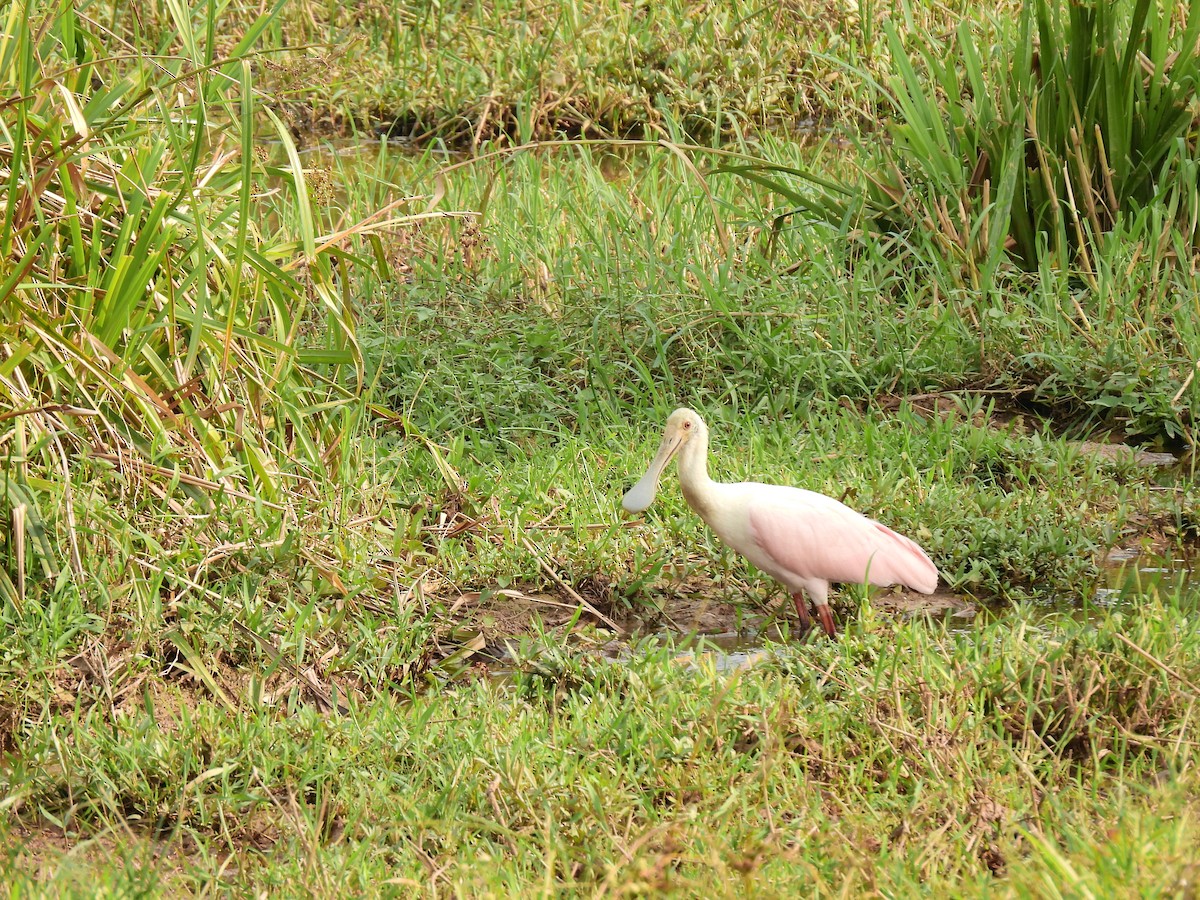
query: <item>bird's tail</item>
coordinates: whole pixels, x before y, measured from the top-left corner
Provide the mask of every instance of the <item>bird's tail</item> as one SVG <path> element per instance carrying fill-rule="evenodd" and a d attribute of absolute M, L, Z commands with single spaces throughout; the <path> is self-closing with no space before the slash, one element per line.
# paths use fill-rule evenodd
<path fill-rule="evenodd" d="M 876 522 L 876 526 L 886 539 L 890 552 L 875 554 L 868 575 L 869 583 L 879 586 L 901 584 L 920 593 L 931 594 L 936 590 L 939 575 L 936 567 L 921 547 L 910 539 Z"/>

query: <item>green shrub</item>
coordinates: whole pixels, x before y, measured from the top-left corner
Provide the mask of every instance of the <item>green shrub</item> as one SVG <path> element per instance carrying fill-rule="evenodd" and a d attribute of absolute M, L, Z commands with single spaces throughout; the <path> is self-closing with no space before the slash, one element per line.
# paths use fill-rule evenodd
<path fill-rule="evenodd" d="M 997 49 L 979 46 L 965 22 L 945 46 L 930 45 L 922 54 L 927 76 L 918 75 L 894 32 L 889 37 L 897 72 L 891 88 L 899 119 L 888 129 L 890 141 L 882 151 L 884 173 L 870 179 L 866 209 L 870 230 L 887 235 L 927 230 L 947 254 L 960 259 L 975 277 L 1007 260 L 1035 272 L 1047 256 L 1062 269 L 1076 268 L 1094 284 L 1098 254 L 1104 253 L 1104 236 L 1117 228 L 1152 224 L 1142 211 L 1151 204 L 1171 210 L 1169 222 L 1153 222 L 1183 231 L 1194 245 L 1198 218 L 1195 204 L 1197 155 L 1191 136 L 1194 114 L 1191 106 L 1200 67 L 1195 50 L 1200 27 L 1197 3 L 1168 2 L 1159 11 L 1147 0 L 1058 4 L 1037 0 L 1023 7 L 1014 40 Z M 1148 228 L 1140 237 L 1157 242 L 1160 232 Z"/>
<path fill-rule="evenodd" d="M 0 439 L 10 458 L 3 503 L 24 512 L 8 542 L 17 587 L 2 584 L 9 596 L 22 592 L 26 558 L 39 558 L 47 576 L 63 567 L 66 546 L 77 574 L 85 569 L 70 511 L 70 483 L 84 471 L 117 471 L 125 481 L 158 481 L 172 496 L 209 508 L 202 495 L 222 493 L 277 503 L 289 489 L 286 472 L 322 478 L 344 430 L 357 416 L 353 392 L 359 362 L 354 330 L 332 280 L 334 248 L 320 247 L 304 172 L 285 132 L 278 130 L 292 162 L 284 169 L 268 167 L 253 134 L 258 115 L 247 54 L 278 9 L 263 13 L 229 51 L 227 62 L 214 62 L 212 40 L 194 32 L 187 7 L 169 3 L 177 28 L 162 56 L 112 54 L 104 31 L 72 5 L 12 4 L 0 22 L 0 93 L 6 98 L 0 123 Z M 42 540 L 46 508 L 67 506 L 62 522 L 47 524 L 59 540 Z M 269 210 L 257 198 L 271 188 L 277 199 Z"/>

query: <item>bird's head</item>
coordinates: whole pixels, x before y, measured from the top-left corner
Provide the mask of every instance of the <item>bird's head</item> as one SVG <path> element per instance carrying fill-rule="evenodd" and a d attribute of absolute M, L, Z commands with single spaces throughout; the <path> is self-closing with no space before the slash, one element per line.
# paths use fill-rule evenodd
<path fill-rule="evenodd" d="M 657 453 L 642 478 L 627 492 L 622 501 L 622 507 L 626 512 L 637 513 L 646 510 L 653 502 L 661 476 L 667 465 L 688 442 L 706 433 L 705 426 L 698 414 L 688 408 L 679 408 L 672 413 L 667 421 L 665 431 Z"/>

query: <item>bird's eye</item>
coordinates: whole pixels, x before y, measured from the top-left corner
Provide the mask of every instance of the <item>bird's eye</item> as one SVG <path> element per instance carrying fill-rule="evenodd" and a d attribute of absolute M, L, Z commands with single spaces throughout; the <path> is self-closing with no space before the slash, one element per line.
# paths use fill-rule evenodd
<path fill-rule="evenodd" d="M 683 427 L 686 429 L 690 429 L 692 426 L 692 422 L 687 420 L 686 419 L 683 423 Z"/>

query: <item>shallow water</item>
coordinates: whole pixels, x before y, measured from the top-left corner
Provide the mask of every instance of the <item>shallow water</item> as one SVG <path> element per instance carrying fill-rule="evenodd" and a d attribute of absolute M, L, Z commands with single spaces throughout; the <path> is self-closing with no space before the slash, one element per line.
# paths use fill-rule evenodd
<path fill-rule="evenodd" d="M 1035 620 L 1042 619 L 1048 631 L 1065 617 L 1085 622 L 1097 620 L 1112 611 L 1126 607 L 1133 611 L 1142 598 L 1157 595 L 1177 597 L 1200 608 L 1200 576 L 1192 577 L 1197 558 L 1178 554 L 1162 555 L 1118 548 L 1108 554 L 1091 596 L 1085 604 L 1075 600 L 1049 601 L 1033 610 Z M 617 664 L 633 656 L 640 640 L 651 638 L 672 646 L 681 665 L 714 667 L 715 671 L 730 673 L 753 665 L 767 655 L 766 645 L 797 640 L 794 634 L 787 636 L 777 623 L 765 617 L 751 618 L 743 630 L 714 633 L 684 633 L 668 629 L 624 634 L 599 648 L 605 657 Z M 895 596 L 882 593 L 873 599 L 878 615 L 943 621 L 949 633 L 970 633 L 983 624 L 1003 619 L 1010 612 L 1006 607 L 993 608 L 955 595 L 937 594 L 929 598 L 905 596 L 902 609 L 896 609 Z M 489 667 L 489 677 L 503 683 L 513 676 L 511 659 L 505 653 Z M 824 640 L 823 633 L 816 627 L 807 640 Z"/>
<path fill-rule="evenodd" d="M 1193 575 L 1196 559 L 1177 553 L 1164 555 L 1143 554 L 1133 550 L 1115 549 L 1109 553 L 1091 600 L 1092 605 L 1102 610 L 1130 605 L 1140 597 L 1156 594 L 1181 597 L 1200 605 L 1200 582 Z"/>
<path fill-rule="evenodd" d="M 717 672 L 732 672 L 752 665 L 768 654 L 764 647 L 767 642 L 779 642 L 784 637 L 776 627 L 770 626 L 763 630 L 749 629 L 738 632 L 681 636 L 665 632 L 655 635 L 665 640 L 673 640 L 677 652 L 676 661 L 685 664 L 711 663 Z"/>
<path fill-rule="evenodd" d="M 1046 621 L 1065 615 L 1083 621 L 1092 621 L 1115 609 L 1126 607 L 1133 609 L 1141 598 L 1158 594 L 1179 597 L 1200 607 L 1200 578 L 1192 578 L 1196 559 L 1177 554 L 1161 555 L 1118 548 L 1108 554 L 1092 595 L 1084 605 L 1074 601 L 1047 603 L 1044 608 Z M 754 664 L 766 654 L 765 644 L 782 640 L 784 636 L 777 627 L 770 625 L 761 632 L 752 626 L 740 632 L 681 635 L 665 631 L 654 634 L 665 641 L 674 639 L 679 661 L 684 664 L 711 665 L 719 672 L 731 672 Z M 923 609 L 919 606 L 900 614 L 907 618 L 918 617 L 943 620 L 951 633 L 967 633 L 983 623 L 1003 618 L 1006 611 L 966 602 L 958 606 L 938 603 L 935 608 Z M 629 654 L 629 643 L 614 641 L 608 648 L 610 657 L 619 660 Z"/>

